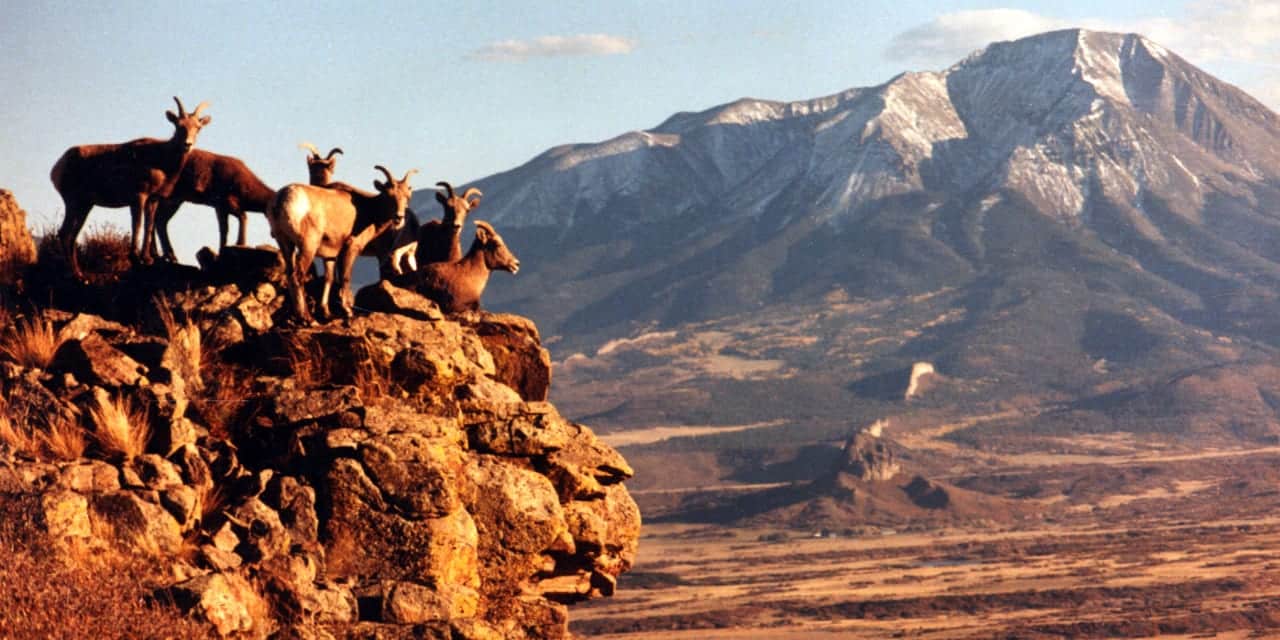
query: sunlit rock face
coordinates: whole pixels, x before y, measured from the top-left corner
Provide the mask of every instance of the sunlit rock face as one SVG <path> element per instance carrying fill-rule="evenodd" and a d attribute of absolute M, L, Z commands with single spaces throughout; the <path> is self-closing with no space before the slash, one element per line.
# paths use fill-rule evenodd
<path fill-rule="evenodd" d="M 226 637 L 312 636 L 319 632 L 386 637 L 568 638 L 569 604 L 610 594 L 635 560 L 641 515 L 622 483 L 634 473 L 625 460 L 583 425 L 567 420 L 547 401 L 551 364 L 534 325 L 522 317 L 481 313 L 449 317 L 410 292 L 381 289 L 364 297 L 384 301 L 386 310 L 314 327 L 293 326 L 269 249 L 235 249 L 206 258 L 204 269 L 166 265 L 135 269 L 112 280 L 90 285 L 39 276 L 59 288 L 49 297 L 74 301 L 74 311 L 46 308 L 17 320 L 48 328 L 58 343 L 47 363 L 35 364 L 0 355 L 0 393 L 9 422 L 0 431 L 0 496 L 27 502 L 33 536 L 68 554 L 100 553 L 154 566 L 162 595 Z M 108 444 L 106 408 L 122 406 L 123 433 L 139 434 L 136 447 Z M 81 438 L 78 445 L 51 443 L 54 433 Z M 258 282 L 243 273 L 245 264 L 257 264 Z M 124 299 L 146 300 L 138 305 L 101 304 Z"/>

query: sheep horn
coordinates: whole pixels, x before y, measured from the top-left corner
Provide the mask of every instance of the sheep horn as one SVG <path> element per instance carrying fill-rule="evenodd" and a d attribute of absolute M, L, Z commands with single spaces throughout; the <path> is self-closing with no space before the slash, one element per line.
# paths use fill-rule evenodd
<path fill-rule="evenodd" d="M 448 182 L 444 181 L 440 181 L 435 184 L 442 187 L 446 190 L 447 194 L 450 198 L 454 197 L 454 190 L 452 186 Z"/>
<path fill-rule="evenodd" d="M 482 197 L 483 193 L 477 188 L 471 187 L 464 193 L 462 197 L 464 200 L 468 200 L 473 194 L 478 197 Z"/>
<path fill-rule="evenodd" d="M 417 168 L 408 170 L 400 182 L 403 183 L 407 182 L 410 176 L 419 172 Z"/>
<path fill-rule="evenodd" d="M 299 148 L 310 151 L 311 155 L 315 158 L 319 158 L 320 156 L 319 150 L 316 148 L 314 144 L 307 142 L 303 142 L 299 144 Z"/>
<path fill-rule="evenodd" d="M 327 160 L 331 160 L 335 154 L 343 154 L 343 149 L 335 147 L 330 151 L 328 155 L 325 159 Z M 319 155 L 317 151 L 317 156 Z"/>
<path fill-rule="evenodd" d="M 394 178 L 390 172 L 384 167 L 380 165 L 375 165 L 375 170 L 381 171 L 386 177 L 389 183 L 393 183 L 395 182 Z"/>
<path fill-rule="evenodd" d="M 478 228 L 484 229 L 488 234 L 493 235 L 497 235 L 494 229 L 487 221 L 475 221 L 474 225 Z"/>
<path fill-rule="evenodd" d="M 186 112 L 184 107 L 181 101 L 177 96 L 173 96 L 173 99 L 177 105 L 179 118 L 186 116 Z"/>
<path fill-rule="evenodd" d="M 196 108 L 191 114 L 193 117 L 198 117 L 203 109 L 210 105 L 207 101 L 203 101 L 198 104 Z"/>

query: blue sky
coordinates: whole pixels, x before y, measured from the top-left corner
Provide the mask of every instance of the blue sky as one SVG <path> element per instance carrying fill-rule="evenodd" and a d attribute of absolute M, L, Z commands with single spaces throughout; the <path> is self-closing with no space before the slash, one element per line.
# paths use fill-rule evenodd
<path fill-rule="evenodd" d="M 0 186 L 14 191 L 34 227 L 57 225 L 63 215 L 61 202 L 48 180 L 48 169 L 67 146 L 171 134 L 164 114 L 177 94 L 189 107 L 207 99 L 213 122 L 200 136 L 199 147 L 240 157 L 272 187 L 307 179 L 299 141 L 345 148 L 337 177 L 365 187 L 376 177 L 372 165 L 384 164 L 398 174 L 419 167 L 421 188 L 443 179 L 459 183 L 517 166 L 552 145 L 603 140 L 629 130 L 653 127 L 675 111 L 700 110 L 746 96 L 793 101 L 881 83 L 904 70 L 941 70 L 987 42 L 1072 26 L 1143 33 L 1220 77 L 1236 84 L 1276 109 L 1280 101 L 1280 0 L 1005 2 L 882 0 L 782 3 L 772 0 L 729 2 L 672 1 L 519 3 L 505 2 L 279 2 L 15 2 L 6 6 L 0 28 L 0 123 Z M 171 226 L 185 260 L 201 245 L 217 242 L 212 210 L 187 204 Z M 94 209 L 88 222 L 127 226 L 127 210 Z M 261 216 L 253 216 L 252 243 L 269 241 Z"/>

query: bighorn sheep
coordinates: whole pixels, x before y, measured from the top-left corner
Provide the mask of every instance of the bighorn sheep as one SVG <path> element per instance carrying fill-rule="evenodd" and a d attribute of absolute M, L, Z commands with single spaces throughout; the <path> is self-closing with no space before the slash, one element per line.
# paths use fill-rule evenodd
<path fill-rule="evenodd" d="M 461 232 L 469 212 L 478 206 L 483 195 L 479 189 L 473 187 L 466 190 L 462 196 L 457 196 L 452 186 L 447 182 L 441 181 L 436 184 L 445 189 L 445 193 L 437 192 L 436 199 L 442 206 L 444 211 L 442 220 L 430 220 L 423 224 L 418 234 L 417 248 L 415 254 L 417 264 L 422 265 L 441 262 L 455 262 L 462 258 L 460 243 Z M 469 199 L 474 194 L 474 200 Z"/>
<path fill-rule="evenodd" d="M 50 179 L 64 201 L 64 218 L 58 233 L 58 239 L 74 277 L 83 278 L 75 251 L 76 240 L 93 206 L 114 207 L 129 206 L 132 220 L 131 255 L 144 263 L 153 258 L 154 216 L 148 205 L 150 198 L 167 196 L 177 180 L 201 129 L 212 121 L 209 116 L 199 117 L 207 103 L 201 102 L 193 112 L 187 113 L 180 100 L 174 96 L 179 112 L 167 111 L 166 116 L 176 129 L 170 139 L 142 138 L 122 143 L 73 146 L 64 153 L 51 169 Z"/>
<path fill-rule="evenodd" d="M 417 268 L 412 255 L 416 247 L 419 225 L 416 216 L 411 210 L 407 210 L 404 225 L 391 232 L 380 234 L 366 246 L 360 255 L 378 258 L 380 274 L 384 277 Z M 334 154 L 343 154 L 343 149 L 335 147 L 325 156 L 321 156 L 319 150 L 310 142 L 303 142 L 299 146 L 311 152 L 307 160 L 311 185 L 340 189 L 361 193 L 359 189 L 345 183 L 332 181 L 337 159 Z"/>
<path fill-rule="evenodd" d="M 311 152 L 307 159 L 309 178 L 309 184 L 316 186 L 326 186 L 330 184 L 336 167 L 336 161 L 335 154 L 342 154 L 344 150 L 336 147 L 330 150 L 327 156 L 322 156 L 317 148 L 309 142 L 303 142 L 298 146 Z"/>
<path fill-rule="evenodd" d="M 177 260 L 167 230 L 168 223 L 183 201 L 210 206 L 215 209 L 219 231 L 219 251 L 227 245 L 228 219 L 234 214 L 239 224 L 237 245 L 246 245 L 247 211 L 264 213 L 275 192 L 258 178 L 240 159 L 196 149 L 190 152 L 172 192 L 168 196 L 154 201 L 156 228 L 165 259 Z"/>
<path fill-rule="evenodd" d="M 390 228 L 402 226 L 407 203 L 413 194 L 408 178 L 417 171 L 409 170 L 398 182 L 387 169 L 379 165 L 374 167 L 387 177 L 386 183 L 375 179 L 376 194 L 298 184 L 287 185 L 278 192 L 268 208 L 267 217 L 271 230 L 283 253 L 295 310 L 299 318 L 308 323 L 314 322 L 306 307 L 303 285 L 317 256 L 325 261 L 324 286 L 320 302 L 321 317 L 329 316 L 329 294 L 334 278 L 335 262 L 340 260 L 339 295 L 342 316 L 350 316 L 352 309 L 350 278 L 354 261 L 370 241 Z"/>
<path fill-rule="evenodd" d="M 480 299 L 492 270 L 504 270 L 516 275 L 520 265 L 519 261 L 489 223 L 477 220 L 475 239 L 466 256 L 457 261 L 424 264 L 415 272 L 393 279 L 393 284 L 410 287 L 426 297 L 437 302 L 446 313 L 480 309 Z"/>

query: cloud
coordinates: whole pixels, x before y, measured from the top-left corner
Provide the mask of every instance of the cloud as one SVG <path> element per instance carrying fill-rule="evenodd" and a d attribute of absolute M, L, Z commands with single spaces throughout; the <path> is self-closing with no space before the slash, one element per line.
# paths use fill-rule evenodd
<path fill-rule="evenodd" d="M 1251 68 L 1253 73 L 1245 73 L 1241 88 L 1273 107 L 1280 106 L 1280 82 L 1272 81 L 1280 64 L 1280 3 L 1275 0 L 1194 0 L 1164 15 L 1119 22 L 1098 18 L 1068 20 L 1018 9 L 1005 8 L 950 12 L 895 35 L 883 54 L 889 60 L 936 68 L 948 66 L 994 41 L 1011 40 L 1047 31 L 1075 27 L 1106 31 L 1142 34 L 1201 67 L 1229 64 Z"/>
<path fill-rule="evenodd" d="M 592 56 L 628 54 L 636 48 L 636 41 L 627 38 L 606 34 L 580 34 L 565 36 L 553 35 L 540 37 L 530 40 L 507 40 L 490 43 L 469 53 L 467 57 L 471 59 L 504 62 L 518 62 L 537 57 Z"/>
<path fill-rule="evenodd" d="M 952 64 L 969 53 L 995 41 L 1011 40 L 1051 30 L 1077 27 L 1104 31 L 1140 33 L 1198 64 L 1226 61 L 1260 62 L 1277 60 L 1280 48 L 1280 3 L 1274 0 L 1199 0 L 1185 4 L 1178 15 L 1118 22 L 1095 18 L 1069 20 L 1018 9 L 1007 8 L 953 12 L 939 15 L 931 21 L 895 35 L 884 53 L 885 57 L 891 60 L 940 66 Z"/>
<path fill-rule="evenodd" d="M 1018 9 L 991 9 L 953 12 L 937 16 L 930 22 L 900 33 L 893 37 L 885 53 L 889 60 L 935 64 L 949 64 L 994 41 L 1008 40 L 1065 27 L 1060 20 Z"/>

